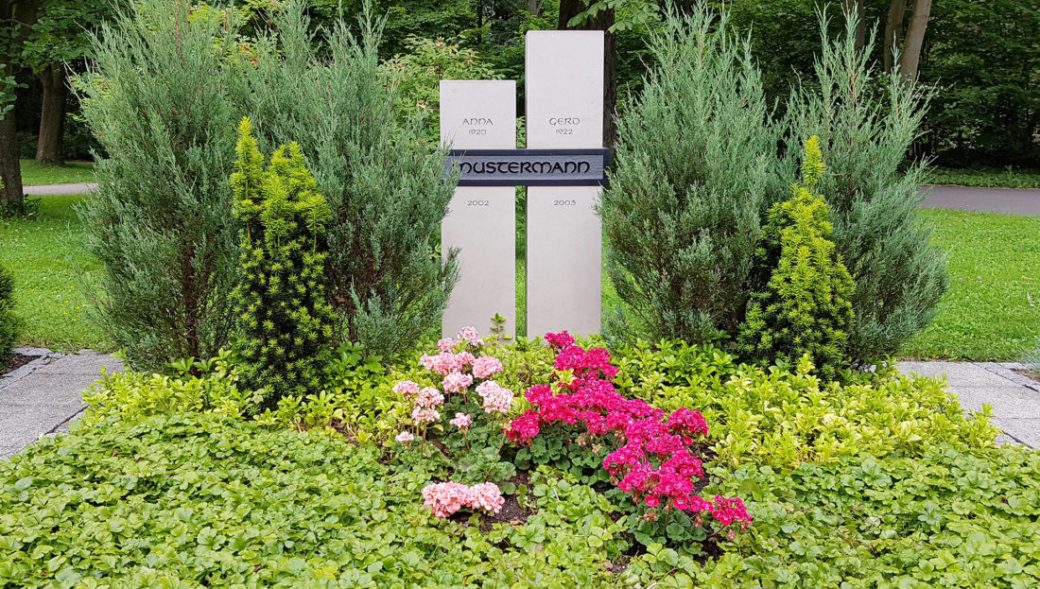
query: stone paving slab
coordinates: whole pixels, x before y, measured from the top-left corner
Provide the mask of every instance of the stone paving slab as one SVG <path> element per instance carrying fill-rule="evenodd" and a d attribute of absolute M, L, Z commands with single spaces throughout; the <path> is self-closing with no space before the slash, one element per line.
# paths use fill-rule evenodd
<path fill-rule="evenodd" d="M 80 394 L 99 378 L 103 367 L 112 372 L 122 371 L 123 365 L 119 359 L 87 350 L 71 355 L 54 354 L 46 350 L 34 350 L 18 349 L 22 353 L 33 353 L 41 357 L 0 379 L 0 457 L 11 455 L 45 435 L 67 431 L 69 424 L 77 418 L 86 407 Z"/>
<path fill-rule="evenodd" d="M 1040 449 L 1040 383 L 1013 371 L 1022 366 L 1014 363 L 928 362 L 900 362 L 897 368 L 905 374 L 914 373 L 930 377 L 946 377 L 950 391 L 954 393 L 966 411 L 979 412 L 984 404 L 992 407 L 992 423 L 1006 434 L 997 441 L 1019 443 L 1035 449 Z"/>

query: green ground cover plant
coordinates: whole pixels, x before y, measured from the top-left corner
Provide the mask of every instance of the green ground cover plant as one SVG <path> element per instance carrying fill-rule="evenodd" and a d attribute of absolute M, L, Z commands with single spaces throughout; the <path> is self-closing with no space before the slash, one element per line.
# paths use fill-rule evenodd
<path fill-rule="evenodd" d="M 16 287 L 14 297 L 14 312 L 23 325 L 18 344 L 46 347 L 59 351 L 67 351 L 89 348 L 105 351 L 113 351 L 114 345 L 91 320 L 89 314 L 90 304 L 84 288 L 96 284 L 100 273 L 98 264 L 84 248 L 84 227 L 71 208 L 85 197 L 76 195 L 40 196 L 33 217 L 0 219 L 0 263 L 12 273 Z"/>
<path fill-rule="evenodd" d="M 20 160 L 20 166 L 23 185 L 44 185 L 68 183 L 85 183 L 94 182 L 93 170 L 94 166 L 93 162 L 67 162 L 61 165 L 45 164 L 30 160 Z"/>
<path fill-rule="evenodd" d="M 501 483 L 515 510 L 503 518 L 467 511 L 439 520 L 421 501 L 429 481 L 493 478 L 515 458 L 477 424 L 460 433 L 442 417 L 443 433 L 415 431 L 414 441 L 393 441 L 394 433 L 412 428 L 412 398 L 391 389 L 406 376 L 423 387 L 441 380 L 410 360 L 387 368 L 349 348 L 339 360 L 340 393 L 309 396 L 292 409 L 243 419 L 249 396 L 239 391 L 231 356 L 179 364 L 176 376 L 134 373 L 110 376 L 86 398 L 91 408 L 72 434 L 42 441 L 0 464 L 0 587 L 200 585 L 430 587 L 584 586 L 597 587 L 757 587 L 787 584 L 808 587 L 1029 587 L 1040 578 L 1040 555 L 1032 539 L 1040 532 L 1040 459 L 1036 452 L 993 446 L 995 432 L 982 415 L 969 419 L 937 380 L 862 373 L 856 382 L 822 384 L 807 367 L 765 369 L 744 365 L 718 349 L 668 342 L 623 349 L 618 357 L 617 391 L 661 406 L 703 409 L 709 425 L 704 495 L 743 496 L 753 521 L 747 531 L 713 541 L 698 555 L 704 535 L 642 511 L 634 528 L 624 502 L 606 479 L 588 476 L 599 467 L 588 437 L 550 435 L 552 461 Z M 492 354 L 502 362 L 495 382 L 517 391 L 550 381 L 554 352 L 541 343 L 524 341 L 502 347 L 491 339 L 477 357 Z M 591 378 L 584 366 L 606 367 L 593 356 L 576 355 L 554 386 L 565 392 L 570 377 Z M 324 421 L 305 421 L 322 406 L 342 411 Z M 444 448 L 418 442 L 422 434 L 444 439 Z M 517 400 L 510 417 L 530 406 Z M 475 460 L 490 449 L 493 461 Z"/>
<path fill-rule="evenodd" d="M 940 303 L 936 320 L 902 348 L 902 355 L 909 357 L 1015 361 L 1036 348 L 1040 339 L 1040 218 L 1033 217 L 927 209 L 921 213 L 925 220 L 934 226 L 933 242 L 948 255 L 951 287 Z"/>

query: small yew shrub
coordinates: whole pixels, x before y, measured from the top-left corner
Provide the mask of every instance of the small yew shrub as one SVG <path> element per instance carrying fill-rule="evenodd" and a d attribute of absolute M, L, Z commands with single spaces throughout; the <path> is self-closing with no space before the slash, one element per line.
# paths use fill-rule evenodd
<path fill-rule="evenodd" d="M 832 229 L 828 205 L 814 191 L 825 169 L 818 138 L 814 136 L 805 143 L 801 185 L 794 184 L 792 198 L 772 207 L 757 258 L 761 267 L 773 268 L 764 289 L 752 295 L 738 338 L 738 349 L 749 359 L 766 365 L 782 362 L 793 364 L 803 355 L 809 355 L 820 373 L 833 378 L 840 368 L 847 367 L 847 344 L 854 318 L 851 298 L 856 287 L 830 238 Z"/>
<path fill-rule="evenodd" d="M 252 134 L 249 118 L 241 122 L 235 171 L 231 176 L 235 216 L 242 223 L 240 254 L 240 280 L 233 293 L 239 331 L 234 347 L 243 360 L 240 377 L 247 388 L 264 389 L 267 400 L 290 394 L 301 394 L 317 391 L 323 384 L 321 364 L 333 338 L 335 314 L 327 299 L 325 284 L 325 265 L 328 251 L 326 228 L 332 217 L 331 209 L 307 167 L 301 148 L 295 143 L 279 146 L 265 171 L 263 157 Z"/>
<path fill-rule="evenodd" d="M 0 266 L 0 361 L 5 358 L 15 343 L 19 326 L 19 320 L 13 315 L 13 278 L 7 270 Z"/>

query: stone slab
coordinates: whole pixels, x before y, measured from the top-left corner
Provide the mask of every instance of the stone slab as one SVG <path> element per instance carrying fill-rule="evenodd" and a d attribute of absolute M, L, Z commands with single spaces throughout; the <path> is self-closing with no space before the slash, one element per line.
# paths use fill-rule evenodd
<path fill-rule="evenodd" d="M 999 427 L 1018 442 L 1035 449 L 1040 449 L 1040 418 L 1007 418 L 1000 417 L 993 419 L 993 423 Z"/>
<path fill-rule="evenodd" d="M 442 334 L 453 337 L 462 326 L 474 326 L 484 334 L 490 330 L 493 316 L 499 314 L 505 318 L 504 334 L 515 335 L 516 291 L 515 188 L 511 187 L 457 187 L 449 206 L 449 211 L 442 223 L 442 253 L 447 257 L 453 249 L 458 251 L 459 277 L 442 319 Z M 444 81 L 440 85 L 441 142 L 444 146 L 459 149 L 504 149 L 516 147 L 516 86 L 514 81 Z"/>
<path fill-rule="evenodd" d="M 529 187 L 528 195 L 526 292 L 527 296 L 527 337 L 537 337 L 547 332 L 566 329 L 575 334 L 594 334 L 600 331 L 602 307 L 602 229 L 596 209 L 600 192 L 599 187 Z M 602 31 L 529 31 L 526 38 L 526 113 L 527 147 L 535 149 L 596 148 L 603 146 L 604 37 Z"/>

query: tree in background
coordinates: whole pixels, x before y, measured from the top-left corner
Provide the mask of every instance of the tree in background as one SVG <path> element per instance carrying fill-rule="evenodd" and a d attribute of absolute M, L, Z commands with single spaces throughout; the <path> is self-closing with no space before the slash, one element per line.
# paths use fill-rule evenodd
<path fill-rule="evenodd" d="M 230 292 L 234 282 L 237 232 L 231 209 L 232 196 L 228 182 L 234 159 L 235 129 L 242 114 L 231 93 L 237 86 L 217 46 L 237 47 L 237 40 L 216 21 L 189 18 L 190 6 L 186 1 L 141 0 L 132 11 L 120 15 L 93 37 L 94 67 L 75 79 L 85 118 L 107 155 L 96 164 L 99 187 L 78 209 L 88 229 L 87 247 L 103 266 L 96 306 L 99 322 L 136 368 L 158 369 L 176 358 L 210 358 L 226 343 L 232 324 Z"/>
<path fill-rule="evenodd" d="M 818 186 L 833 214 L 835 243 L 857 286 L 853 300 L 856 322 L 848 344 L 851 357 L 855 362 L 872 362 L 897 353 L 901 344 L 933 320 L 935 307 L 948 285 L 944 255 L 929 243 L 930 230 L 920 220 L 918 191 L 925 168 L 921 162 L 905 167 L 911 146 L 919 136 L 929 95 L 916 82 L 893 71 L 883 75 L 869 63 L 870 40 L 864 50 L 856 50 L 856 17 L 848 15 L 843 33 L 832 41 L 828 36 L 826 19 L 821 22 L 822 49 L 815 66 L 815 79 L 796 88 L 789 101 L 785 123 L 789 169 L 796 168 L 801 138 L 818 135 L 830 171 L 821 178 Z"/>
<path fill-rule="evenodd" d="M 1040 0 L 944 0 L 935 4 L 933 23 L 929 30 L 927 47 L 920 70 L 921 82 L 938 87 L 926 124 L 928 132 L 923 141 L 924 152 L 937 155 L 944 163 L 962 166 L 980 165 L 1010 165 L 1040 167 L 1040 42 Z"/>
<path fill-rule="evenodd" d="M 334 214 L 329 230 L 330 256 L 327 265 L 330 295 L 337 308 L 346 317 L 346 339 L 364 344 L 370 353 L 392 356 L 410 348 L 419 337 L 436 330 L 457 274 L 454 255 L 442 263 L 439 247 L 439 228 L 454 190 L 454 182 L 441 177 L 444 155 L 423 140 L 422 120 L 413 118 L 402 124 L 397 113 L 398 89 L 381 68 L 378 51 L 381 24 L 365 20 L 357 37 L 341 23 L 316 39 L 300 4 L 290 4 L 274 17 L 277 36 L 269 35 L 258 42 L 272 48 L 248 73 L 242 98 L 261 146 L 266 149 L 293 137 L 310 156 L 310 167 Z"/>
<path fill-rule="evenodd" d="M 39 5 L 37 15 L 24 42 L 22 53 L 22 63 L 38 78 L 42 92 L 42 111 L 37 141 L 36 160 L 45 163 L 62 163 L 64 127 L 69 89 L 67 76 L 68 68 L 80 62 L 90 49 L 90 30 L 111 14 L 118 0 L 43 0 Z"/>
<path fill-rule="evenodd" d="M 612 314 L 608 327 L 612 336 L 638 336 L 649 339 L 679 338 L 690 342 L 706 342 L 734 334 L 743 317 L 747 299 L 747 287 L 764 210 L 784 193 L 776 165 L 777 130 L 771 122 L 759 75 L 746 44 L 735 36 L 725 16 L 717 20 L 708 9 L 698 8 L 689 16 L 670 15 L 662 30 L 651 35 L 650 46 L 656 69 L 648 77 L 642 96 L 626 108 L 626 115 L 620 118 L 615 171 L 604 194 L 602 207 L 608 272 L 624 306 Z"/>
<path fill-rule="evenodd" d="M 408 52 L 397 56 L 384 63 L 382 67 L 397 84 L 396 101 L 395 107 L 399 118 L 406 126 L 418 116 L 422 118 L 424 131 L 422 136 L 431 147 L 439 144 L 439 84 L 441 80 L 483 80 L 500 79 L 500 75 L 480 59 L 475 50 L 463 48 L 452 40 L 413 37 L 408 40 Z"/>
<path fill-rule="evenodd" d="M 0 188 L 2 188 L 2 204 L 5 211 L 19 211 L 23 205 L 23 188 L 21 178 L 16 124 L 13 105 L 17 83 L 16 73 L 21 64 L 21 49 L 30 29 L 31 23 L 35 21 L 39 2 L 29 1 L 0 3 Z"/>

